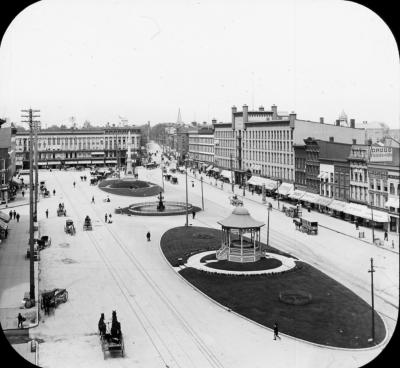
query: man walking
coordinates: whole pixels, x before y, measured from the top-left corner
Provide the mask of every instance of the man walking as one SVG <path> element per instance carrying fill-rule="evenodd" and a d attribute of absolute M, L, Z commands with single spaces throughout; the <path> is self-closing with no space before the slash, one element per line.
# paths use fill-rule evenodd
<path fill-rule="evenodd" d="M 192 217 L 194 220 L 195 216 L 195 211 L 192 211 Z"/>
<path fill-rule="evenodd" d="M 148 230 L 146 237 L 147 237 L 147 241 L 150 241 L 151 235 L 149 231 Z"/>
<path fill-rule="evenodd" d="M 384 233 L 384 240 L 387 241 L 388 241 L 388 234 L 386 230 Z"/>
<path fill-rule="evenodd" d="M 20 216 L 18 212 L 16 215 L 17 222 L 19 222 Z"/>
<path fill-rule="evenodd" d="M 108 216 L 108 220 L 109 218 L 108 222 L 111 223 L 112 223 L 112 217 L 111 212 Z"/>
<path fill-rule="evenodd" d="M 16 211 L 14 209 L 13 213 L 13 217 L 15 220 L 16 216 Z"/>
<path fill-rule="evenodd" d="M 13 212 L 11 209 L 9 213 L 9 218 L 10 220 L 13 219 Z"/>
<path fill-rule="evenodd" d="M 105 215 L 105 223 L 107 223 L 108 217 L 107 212 Z"/>
<path fill-rule="evenodd" d="M 48 210 L 47 208 L 45 212 L 46 214 L 46 218 L 48 218 Z"/>
<path fill-rule="evenodd" d="M 20 312 L 17 317 L 18 319 L 18 328 L 23 328 L 23 324 L 24 318 L 21 314 Z"/>
<path fill-rule="evenodd" d="M 23 198 L 25 194 L 25 191 L 23 189 L 22 192 L 21 191 Z"/>
<path fill-rule="evenodd" d="M 73 185 L 74 189 L 75 188 L 76 182 L 74 180 Z"/>
<path fill-rule="evenodd" d="M 94 196 L 92 196 L 92 202 L 90 202 L 94 204 L 95 202 Z"/>
<path fill-rule="evenodd" d="M 53 194 L 55 197 L 56 192 L 55 188 L 54 190 L 53 188 Z"/>
<path fill-rule="evenodd" d="M 276 338 L 280 338 L 278 339 L 281 340 L 281 338 L 278 333 L 279 333 L 278 329 L 278 325 L 275 321 L 274 327 L 273 325 L 274 336 L 274 340 L 276 340 Z"/>

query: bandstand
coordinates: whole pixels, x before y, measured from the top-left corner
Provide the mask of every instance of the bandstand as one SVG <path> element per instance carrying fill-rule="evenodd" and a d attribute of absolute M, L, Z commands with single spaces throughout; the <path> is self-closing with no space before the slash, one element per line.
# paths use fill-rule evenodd
<path fill-rule="evenodd" d="M 260 239 L 260 228 L 265 225 L 264 223 L 256 220 L 251 217 L 247 209 L 240 207 L 236 207 L 230 216 L 223 220 L 218 222 L 222 227 L 222 243 L 221 247 L 217 252 L 215 257 L 219 260 L 226 260 L 234 262 L 253 262 L 257 261 L 261 258 L 262 254 Z"/>

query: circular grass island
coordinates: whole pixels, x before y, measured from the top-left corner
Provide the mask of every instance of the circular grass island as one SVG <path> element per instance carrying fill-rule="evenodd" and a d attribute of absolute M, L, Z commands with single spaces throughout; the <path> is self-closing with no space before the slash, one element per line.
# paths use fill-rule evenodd
<path fill-rule="evenodd" d="M 102 181 L 97 186 L 102 190 L 108 193 L 126 196 L 139 197 L 145 197 L 158 195 L 163 189 L 158 185 L 150 182 L 139 180 L 132 178 L 125 178 L 123 179 L 106 179 Z"/>
<path fill-rule="evenodd" d="M 221 263 L 210 253 L 203 257 L 199 254 L 220 249 L 222 232 L 216 229 L 197 227 L 177 227 L 167 231 L 161 238 L 161 249 L 166 259 L 177 272 L 199 290 L 225 307 L 271 329 L 276 321 L 282 333 L 317 344 L 334 347 L 354 349 L 366 348 L 381 343 L 386 335 L 385 325 L 380 316 L 375 312 L 375 341 L 371 343 L 371 306 L 353 292 L 314 267 L 298 260 L 291 255 L 264 244 L 262 246 L 270 257 L 256 262 L 245 264 Z M 250 272 L 248 275 L 224 274 L 209 272 L 191 267 L 184 266 L 196 253 L 203 263 L 214 263 L 214 268 L 229 268 L 236 272 L 238 266 Z M 272 272 L 264 274 L 250 274 L 265 267 L 270 271 L 279 266 L 279 262 L 273 261 L 273 254 L 293 259 L 295 266 L 288 272 Z"/>

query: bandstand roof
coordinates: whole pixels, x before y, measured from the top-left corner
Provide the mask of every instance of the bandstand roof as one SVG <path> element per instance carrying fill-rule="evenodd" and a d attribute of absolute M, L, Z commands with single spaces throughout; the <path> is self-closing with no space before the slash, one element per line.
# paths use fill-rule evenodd
<path fill-rule="evenodd" d="M 237 207 L 233 210 L 232 214 L 223 220 L 217 222 L 224 227 L 243 229 L 244 228 L 257 228 L 261 227 L 265 225 L 265 223 L 258 221 L 251 217 L 247 209 L 243 207 Z"/>

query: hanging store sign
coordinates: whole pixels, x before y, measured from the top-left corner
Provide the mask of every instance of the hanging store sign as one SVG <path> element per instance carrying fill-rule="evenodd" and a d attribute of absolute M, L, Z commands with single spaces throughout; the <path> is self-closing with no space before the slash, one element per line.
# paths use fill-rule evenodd
<path fill-rule="evenodd" d="M 391 162 L 393 159 L 392 148 L 390 147 L 371 147 L 370 162 Z"/>

